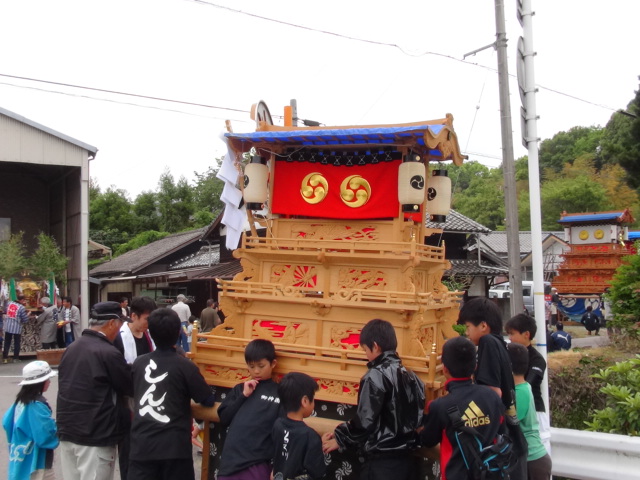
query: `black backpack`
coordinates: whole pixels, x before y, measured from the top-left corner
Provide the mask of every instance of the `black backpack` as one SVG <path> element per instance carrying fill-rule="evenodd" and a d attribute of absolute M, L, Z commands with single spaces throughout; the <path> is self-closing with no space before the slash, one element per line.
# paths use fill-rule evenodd
<path fill-rule="evenodd" d="M 495 442 L 487 446 L 482 445 L 481 436 L 475 428 L 466 425 L 457 406 L 452 406 L 447 410 L 451 423 L 451 428 L 468 473 L 468 480 L 487 480 L 502 479 L 507 480 L 511 478 L 510 473 L 515 467 L 517 460 L 516 454 L 513 450 L 513 442 L 507 433 L 496 436 Z"/>

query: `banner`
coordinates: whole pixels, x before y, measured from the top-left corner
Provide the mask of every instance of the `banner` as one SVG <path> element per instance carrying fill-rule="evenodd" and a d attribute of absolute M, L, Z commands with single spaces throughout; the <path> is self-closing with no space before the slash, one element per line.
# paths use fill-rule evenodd
<path fill-rule="evenodd" d="M 274 165 L 272 211 L 279 214 L 342 219 L 396 218 L 399 214 L 398 191 L 398 170 L 400 160 L 355 166 L 337 166 L 319 163 L 276 161 Z"/>

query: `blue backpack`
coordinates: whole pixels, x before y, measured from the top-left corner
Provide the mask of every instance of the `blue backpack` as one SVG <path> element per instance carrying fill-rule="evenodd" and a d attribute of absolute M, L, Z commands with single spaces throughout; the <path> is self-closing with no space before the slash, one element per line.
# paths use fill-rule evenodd
<path fill-rule="evenodd" d="M 451 421 L 451 427 L 455 440 L 463 458 L 468 474 L 467 479 L 472 480 L 487 480 L 502 479 L 507 480 L 511 478 L 510 474 L 514 469 L 518 459 L 513 449 L 513 440 L 505 433 L 498 435 L 493 443 L 486 445 L 482 445 L 481 436 L 475 428 L 466 426 L 458 407 L 453 406 L 446 410 Z"/>

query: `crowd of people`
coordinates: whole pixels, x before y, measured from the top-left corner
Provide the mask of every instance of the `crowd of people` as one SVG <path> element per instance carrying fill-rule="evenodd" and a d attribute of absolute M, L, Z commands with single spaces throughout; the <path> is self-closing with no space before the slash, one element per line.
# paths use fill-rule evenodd
<path fill-rule="evenodd" d="M 517 315 L 504 324 L 511 341 L 507 346 L 503 338 L 501 312 L 495 303 L 485 298 L 472 298 L 461 307 L 458 323 L 466 327 L 466 336 L 449 339 L 443 346 L 442 360 L 448 394 L 426 404 L 424 385 L 418 376 L 404 367 L 397 351 L 397 337 L 392 323 L 374 318 L 362 328 L 359 341 L 368 362 L 359 386 L 358 403 L 352 418 L 321 436 L 302 421 L 314 413 L 317 382 L 304 373 L 291 372 L 275 383 L 273 372 L 278 360 L 272 341 L 253 339 L 244 350 L 249 377 L 228 392 L 216 411 L 227 434 L 220 455 L 219 480 L 321 479 L 332 452 L 356 451 L 362 460 L 360 479 L 411 479 L 418 470 L 416 448 L 440 445 L 440 463 L 444 479 L 469 478 L 469 462 L 459 436 L 460 422 L 487 448 L 507 438 L 513 451 L 504 473 L 513 479 L 550 479 L 551 469 L 549 450 L 549 426 L 540 387 L 547 364 L 530 343 L 536 333 L 536 322 L 526 315 Z M 111 301 L 98 303 L 91 309 L 88 328 L 68 345 L 59 366 L 56 420 L 43 395 L 55 373 L 45 361 L 35 361 L 24 366 L 21 390 L 3 420 L 10 449 L 9 479 L 52 478 L 53 449 L 57 449 L 64 480 L 112 480 L 118 459 L 121 479 L 193 479 L 191 401 L 210 408 L 216 399 L 196 365 L 183 355 L 181 338 L 192 314 L 183 297 L 173 308 L 158 308 L 150 297 L 135 297 L 130 305 Z M 200 318 L 212 328 L 221 323 L 213 300 Z M 73 322 L 71 312 L 58 320 Z"/>

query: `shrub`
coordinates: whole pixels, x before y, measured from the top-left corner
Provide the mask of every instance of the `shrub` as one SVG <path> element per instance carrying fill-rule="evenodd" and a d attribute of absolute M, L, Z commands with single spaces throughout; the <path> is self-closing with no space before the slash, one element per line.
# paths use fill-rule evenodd
<path fill-rule="evenodd" d="M 557 370 L 549 370 L 550 415 L 553 427 L 586 430 L 585 419 L 589 418 L 594 411 L 605 407 L 605 399 L 600 390 L 603 385 L 603 381 L 593 376 L 606 366 L 605 360 L 601 357 L 582 356 L 577 365 L 567 365 Z"/>
<path fill-rule="evenodd" d="M 635 358 L 619 363 L 602 370 L 596 374 L 592 375 L 593 378 L 607 383 L 598 390 L 606 396 L 606 407 L 593 412 L 591 422 L 585 422 L 588 426 L 588 430 L 634 436 L 640 436 L 640 354 Z"/>

